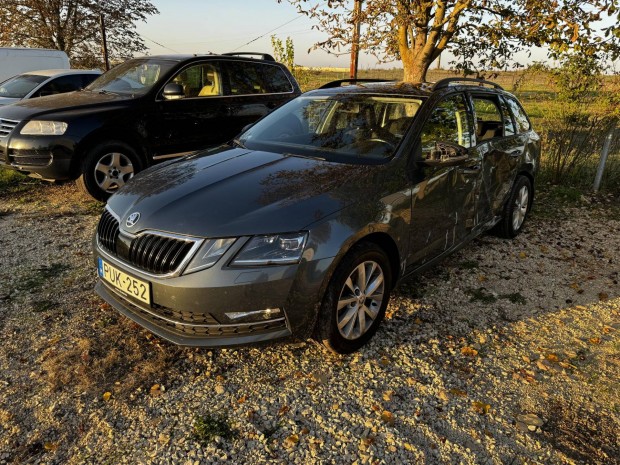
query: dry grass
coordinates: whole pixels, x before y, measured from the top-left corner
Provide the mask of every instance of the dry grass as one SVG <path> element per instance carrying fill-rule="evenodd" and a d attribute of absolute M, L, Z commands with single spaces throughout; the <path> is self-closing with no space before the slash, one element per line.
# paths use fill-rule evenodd
<path fill-rule="evenodd" d="M 547 423 L 543 428 L 543 437 L 559 452 L 565 455 L 568 459 L 585 463 L 607 465 L 620 464 L 620 432 L 617 428 L 617 425 L 610 416 L 578 404 L 570 400 L 564 399 L 554 399 L 549 403 L 547 412 L 549 419 Z"/>
<path fill-rule="evenodd" d="M 182 350 L 164 343 L 118 313 L 107 304 L 102 304 L 101 309 L 101 317 L 92 324 L 83 326 L 79 333 L 58 341 L 45 350 L 41 358 L 44 377 L 51 390 L 61 390 L 71 385 L 72 391 L 95 393 L 111 392 L 114 397 L 125 397 L 140 387 L 147 388 L 156 383 L 163 383 L 167 381 L 170 369 Z"/>

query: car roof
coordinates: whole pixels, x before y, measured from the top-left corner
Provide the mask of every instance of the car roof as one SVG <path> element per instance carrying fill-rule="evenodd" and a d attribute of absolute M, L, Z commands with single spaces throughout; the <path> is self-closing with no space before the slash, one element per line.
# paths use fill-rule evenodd
<path fill-rule="evenodd" d="M 101 70 L 93 70 L 71 69 L 50 69 L 46 70 L 42 70 L 30 71 L 22 73 L 22 75 L 36 75 L 48 77 L 55 77 L 64 75 L 83 74 L 101 74 Z"/>
<path fill-rule="evenodd" d="M 133 58 L 138 60 L 149 59 L 154 59 L 174 61 L 180 62 L 195 59 L 197 60 L 207 58 L 214 59 L 212 58 L 224 59 L 263 62 L 274 64 L 278 63 L 269 54 L 257 52 L 257 53 L 240 53 L 235 54 L 231 53 L 219 54 L 206 53 L 202 54 L 176 54 L 152 55 Z"/>
<path fill-rule="evenodd" d="M 312 91 L 306 92 L 306 94 L 319 95 L 356 94 L 378 94 L 405 97 L 429 97 L 437 93 L 445 94 L 457 91 L 461 91 L 499 93 L 511 95 L 510 93 L 493 83 L 489 83 L 496 87 L 489 87 L 486 86 L 460 83 L 458 79 L 451 79 L 436 82 L 413 83 L 401 81 L 383 81 L 353 82 L 343 86 L 348 80 L 334 81 Z M 486 84 L 488 82 L 477 80 Z"/>
<path fill-rule="evenodd" d="M 306 94 L 325 95 L 332 95 L 345 93 L 360 94 L 369 94 L 367 93 L 399 96 L 420 97 L 429 97 L 433 92 L 423 84 L 416 84 L 400 81 L 389 81 L 385 82 L 361 82 L 343 86 L 319 88 Z"/>

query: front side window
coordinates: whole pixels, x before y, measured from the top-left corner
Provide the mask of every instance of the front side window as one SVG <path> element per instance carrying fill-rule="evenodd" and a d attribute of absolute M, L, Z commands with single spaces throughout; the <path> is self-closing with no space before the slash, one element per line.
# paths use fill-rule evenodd
<path fill-rule="evenodd" d="M 36 94 L 38 96 L 45 96 L 74 91 L 79 90 L 82 86 L 82 78 L 78 75 L 71 75 L 67 76 L 62 76 L 54 79 L 43 86 Z"/>
<path fill-rule="evenodd" d="M 184 91 L 185 97 L 202 97 L 219 96 L 223 94 L 220 67 L 217 62 L 210 62 L 208 63 L 199 63 L 183 69 L 172 78 L 171 82 L 181 85 Z"/>
<path fill-rule="evenodd" d="M 93 92 L 108 93 L 115 93 L 125 95 L 138 96 L 146 94 L 176 63 L 176 61 L 144 58 L 145 59 L 136 59 L 127 61 L 113 68 L 91 83 L 86 89 Z"/>
<path fill-rule="evenodd" d="M 253 149 L 316 156 L 336 161 L 364 163 L 371 160 L 380 161 L 390 158 L 395 152 L 422 103 L 420 99 L 376 95 L 348 94 L 340 94 L 332 96 L 303 96 L 293 100 L 267 116 L 242 135 L 239 142 L 249 148 Z"/>
<path fill-rule="evenodd" d="M 422 129 L 421 138 L 423 158 L 427 158 L 437 142 L 450 142 L 466 148 L 471 147 L 471 129 L 468 116 L 467 106 L 463 95 L 459 94 L 454 96 L 447 98 L 439 103 L 432 112 L 429 118 Z"/>

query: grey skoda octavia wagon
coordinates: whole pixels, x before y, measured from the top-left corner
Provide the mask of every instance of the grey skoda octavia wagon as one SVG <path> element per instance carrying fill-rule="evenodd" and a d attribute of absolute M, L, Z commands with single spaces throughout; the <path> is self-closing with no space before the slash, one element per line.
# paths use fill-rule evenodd
<path fill-rule="evenodd" d="M 449 78 L 433 84 L 414 84 L 391 82 L 335 81 L 298 97 L 269 114 L 226 145 L 159 165 L 139 174 L 110 198 L 98 226 L 94 243 L 99 279 L 95 290 L 117 310 L 159 336 L 178 344 L 200 346 L 228 346 L 293 337 L 316 337 L 335 352 L 346 353 L 359 349 L 378 330 L 393 288 L 402 279 L 433 265 L 491 227 L 501 236 L 512 238 L 520 232 L 532 203 L 540 149 L 538 137 L 518 100 L 492 82 Z"/>

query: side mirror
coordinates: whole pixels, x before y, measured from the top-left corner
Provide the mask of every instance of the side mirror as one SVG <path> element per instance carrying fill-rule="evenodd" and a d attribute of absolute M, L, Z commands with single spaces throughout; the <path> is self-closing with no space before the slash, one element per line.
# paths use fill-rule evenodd
<path fill-rule="evenodd" d="M 464 161 L 468 158 L 468 153 L 466 148 L 454 143 L 446 142 L 437 142 L 434 148 L 430 153 L 429 158 L 423 160 L 423 164 L 430 167 L 445 166 L 451 166 L 456 165 Z"/>
<path fill-rule="evenodd" d="M 176 83 L 169 83 L 164 86 L 163 92 L 163 98 L 167 100 L 172 100 L 184 98 L 185 96 L 183 88 L 180 84 Z"/>

